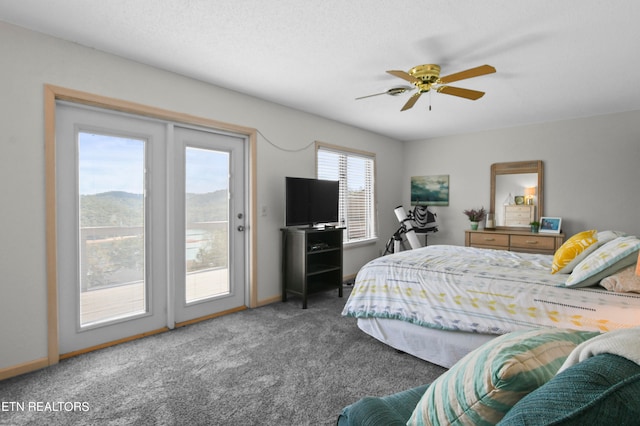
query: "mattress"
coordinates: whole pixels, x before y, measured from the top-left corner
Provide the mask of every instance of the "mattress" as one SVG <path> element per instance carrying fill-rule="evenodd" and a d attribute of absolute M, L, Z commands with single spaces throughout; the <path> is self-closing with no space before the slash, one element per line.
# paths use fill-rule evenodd
<path fill-rule="evenodd" d="M 551 327 L 603 332 L 640 325 L 640 294 L 610 292 L 601 287 L 577 288 L 565 288 L 566 274 L 550 274 L 553 256 L 455 246 L 435 245 L 384 256 L 369 262 L 359 272 L 342 314 L 357 318 L 373 318 L 397 320 L 422 327 L 443 330 L 495 335 L 538 327 Z"/>
<path fill-rule="evenodd" d="M 433 329 L 392 319 L 378 318 L 359 318 L 357 322 L 358 327 L 365 333 L 382 342 L 396 349 L 432 363 L 447 368 L 451 367 L 468 353 L 497 336 L 497 335 L 482 334 L 467 332 Z"/>

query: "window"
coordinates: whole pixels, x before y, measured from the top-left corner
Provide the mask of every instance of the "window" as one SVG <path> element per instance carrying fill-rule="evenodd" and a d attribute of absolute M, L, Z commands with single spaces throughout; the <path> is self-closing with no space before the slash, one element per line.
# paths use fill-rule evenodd
<path fill-rule="evenodd" d="M 145 171 L 147 144 L 146 140 L 82 131 L 78 131 L 78 194 L 79 200 L 78 227 L 80 239 L 78 261 L 80 294 L 79 307 L 81 328 L 128 317 L 149 313 L 148 297 L 147 262 L 145 238 L 146 222 L 144 189 L 146 185 Z"/>
<path fill-rule="evenodd" d="M 316 167 L 318 179 L 336 180 L 340 181 L 339 218 L 340 225 L 346 227 L 344 234 L 344 243 L 350 243 L 369 240 L 377 237 L 375 207 L 375 154 L 341 148 L 320 143 L 316 143 Z"/>

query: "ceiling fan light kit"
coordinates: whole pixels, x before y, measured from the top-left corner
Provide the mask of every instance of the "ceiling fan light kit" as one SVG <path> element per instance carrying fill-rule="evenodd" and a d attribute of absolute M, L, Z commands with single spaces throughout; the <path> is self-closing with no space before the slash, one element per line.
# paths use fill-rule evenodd
<path fill-rule="evenodd" d="M 460 97 L 471 100 L 477 100 L 483 96 L 484 92 L 456 87 L 446 85 L 453 82 L 489 74 L 497 72 L 495 68 L 489 65 L 484 65 L 442 77 L 440 77 L 441 66 L 434 64 L 425 64 L 413 67 L 407 72 L 399 70 L 389 70 L 388 73 L 409 82 L 413 84 L 418 91 L 407 101 L 401 110 L 402 111 L 412 108 L 423 93 L 429 92 L 433 89 L 439 93 Z M 385 92 L 373 95 L 366 96 L 356 99 L 360 99 L 381 94 L 390 94 L 397 95 L 403 93 L 409 89 L 399 90 L 401 88 L 392 88 Z"/>

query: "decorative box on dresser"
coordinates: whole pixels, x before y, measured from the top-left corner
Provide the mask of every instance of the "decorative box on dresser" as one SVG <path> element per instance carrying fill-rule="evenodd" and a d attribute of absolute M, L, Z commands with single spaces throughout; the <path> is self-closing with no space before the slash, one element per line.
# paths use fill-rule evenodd
<path fill-rule="evenodd" d="M 534 221 L 535 215 L 535 205 L 510 205 L 504 206 L 505 220 L 504 225 L 509 227 L 514 226 L 529 226 L 532 221 Z"/>
<path fill-rule="evenodd" d="M 558 248 L 564 243 L 564 234 L 532 233 L 528 231 L 506 230 L 465 230 L 465 246 L 522 252 L 545 254 L 553 255 Z"/>

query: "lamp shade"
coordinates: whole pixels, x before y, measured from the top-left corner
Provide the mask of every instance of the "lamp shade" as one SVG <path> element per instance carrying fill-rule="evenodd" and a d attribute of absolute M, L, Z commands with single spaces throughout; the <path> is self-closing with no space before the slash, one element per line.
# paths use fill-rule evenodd
<path fill-rule="evenodd" d="M 640 276 L 640 250 L 639 252 L 638 261 L 636 266 L 636 270 L 635 272 L 637 276 Z"/>
<path fill-rule="evenodd" d="M 530 197 L 534 196 L 536 193 L 536 188 L 534 187 L 527 187 L 524 192 L 525 196 Z"/>

